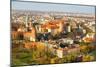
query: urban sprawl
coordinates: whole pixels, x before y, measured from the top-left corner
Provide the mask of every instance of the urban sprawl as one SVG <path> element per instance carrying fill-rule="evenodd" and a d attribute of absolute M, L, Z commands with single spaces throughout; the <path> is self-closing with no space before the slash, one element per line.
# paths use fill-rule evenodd
<path fill-rule="evenodd" d="M 27 65 L 31 64 L 35 65 L 40 64 L 52 64 L 67 63 L 80 62 L 84 62 L 95 61 L 96 59 L 96 33 L 95 28 L 96 24 L 95 19 L 95 15 L 78 13 L 60 12 L 52 12 L 32 11 L 16 10 L 12 10 L 11 15 L 11 33 L 12 55 L 12 65 Z"/>

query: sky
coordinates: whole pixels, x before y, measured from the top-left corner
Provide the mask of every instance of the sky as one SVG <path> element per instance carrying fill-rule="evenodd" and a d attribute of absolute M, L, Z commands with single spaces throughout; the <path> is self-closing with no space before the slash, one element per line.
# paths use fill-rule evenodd
<path fill-rule="evenodd" d="M 54 11 L 58 12 L 56 11 L 61 12 L 67 12 L 80 13 L 94 14 L 95 14 L 95 6 L 88 6 L 80 5 L 66 4 L 59 4 L 49 3 L 45 3 L 33 2 L 19 1 L 12 1 L 12 9 L 19 10 L 30 10 L 43 11 Z"/>

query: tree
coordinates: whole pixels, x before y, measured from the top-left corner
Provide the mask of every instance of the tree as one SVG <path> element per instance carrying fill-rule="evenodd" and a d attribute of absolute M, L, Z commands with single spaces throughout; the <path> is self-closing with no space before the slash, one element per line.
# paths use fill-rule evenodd
<path fill-rule="evenodd" d="M 89 51 L 89 50 L 88 46 L 84 45 L 83 45 L 81 46 L 80 47 L 80 51 L 83 53 L 87 54 Z"/>
<path fill-rule="evenodd" d="M 84 55 L 83 57 L 83 61 L 86 62 L 92 61 L 95 60 L 95 57 L 90 55 Z"/>

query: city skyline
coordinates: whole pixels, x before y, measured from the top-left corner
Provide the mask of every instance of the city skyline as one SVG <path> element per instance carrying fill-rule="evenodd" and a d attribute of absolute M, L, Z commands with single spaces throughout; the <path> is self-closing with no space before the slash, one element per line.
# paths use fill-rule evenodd
<path fill-rule="evenodd" d="M 96 61 L 96 25 L 95 10 L 95 6 L 90 6 L 76 5 L 66 4 L 46 3 L 35 2 L 21 1 L 13 1 L 11 7 L 12 5 L 11 16 L 11 42 L 12 48 L 11 46 L 12 51 L 11 60 L 12 58 L 11 65 L 11 66 L 32 65 L 37 65 L 56 64 L 68 63 L 87 62 L 91 62 Z"/>

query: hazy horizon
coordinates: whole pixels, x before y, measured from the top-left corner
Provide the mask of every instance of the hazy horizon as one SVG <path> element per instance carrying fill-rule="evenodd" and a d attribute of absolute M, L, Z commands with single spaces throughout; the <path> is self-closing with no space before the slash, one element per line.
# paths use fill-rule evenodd
<path fill-rule="evenodd" d="M 52 12 L 64 12 L 77 13 L 91 14 L 95 14 L 95 6 L 92 6 L 80 5 L 66 4 L 62 4 L 48 3 L 35 2 L 33 1 L 34 2 L 20 1 L 12 1 L 12 9 L 15 10 L 25 10 L 29 11 L 27 10 L 31 11 L 29 10 L 34 11 L 39 11 Z"/>

